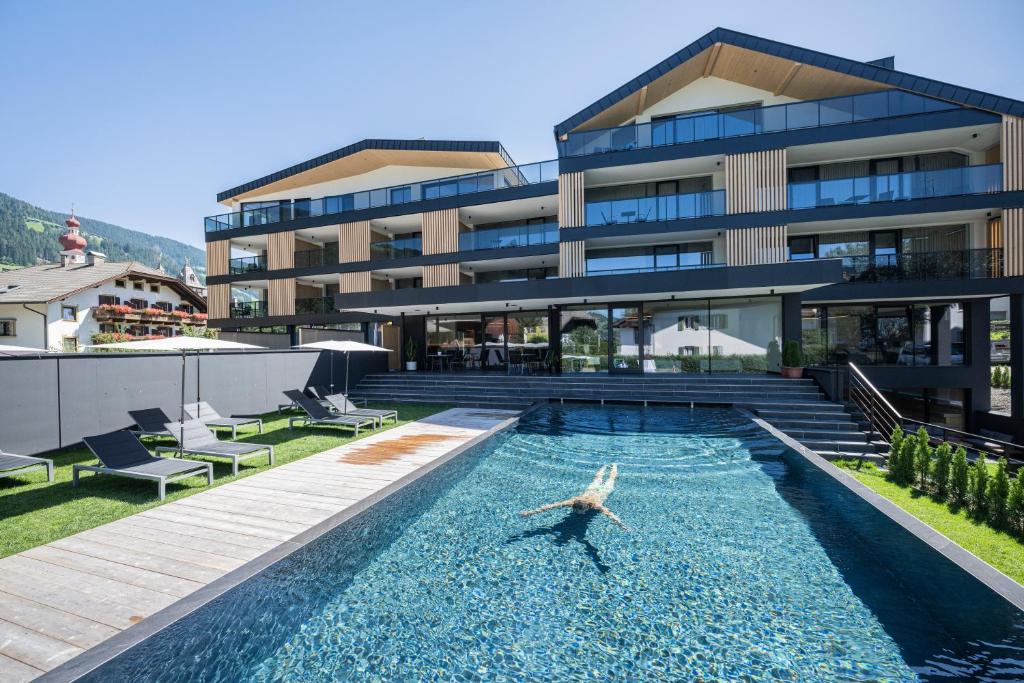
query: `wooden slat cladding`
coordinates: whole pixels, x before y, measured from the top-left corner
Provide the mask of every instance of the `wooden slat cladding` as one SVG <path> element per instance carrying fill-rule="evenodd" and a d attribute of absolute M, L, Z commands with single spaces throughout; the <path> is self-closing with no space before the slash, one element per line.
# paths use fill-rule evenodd
<path fill-rule="evenodd" d="M 456 286 L 460 284 L 460 272 L 458 263 L 448 263 L 444 264 L 428 265 L 423 267 L 423 288 L 431 287 Z"/>
<path fill-rule="evenodd" d="M 371 291 L 371 280 L 369 271 L 363 271 L 361 272 L 343 273 L 339 275 L 339 289 L 340 293 L 355 293 Z"/>
<path fill-rule="evenodd" d="M 458 252 L 459 248 L 459 221 L 457 209 L 447 209 L 438 211 L 422 213 L 422 247 L 424 255 Z"/>
<path fill-rule="evenodd" d="M 1001 217 L 994 217 L 988 220 L 988 236 L 987 247 L 991 249 L 1004 247 L 1004 238 Z"/>
<path fill-rule="evenodd" d="M 267 266 L 269 270 L 289 269 L 294 267 L 295 237 L 294 232 L 280 232 L 268 234 Z"/>
<path fill-rule="evenodd" d="M 339 259 L 341 263 L 363 262 L 369 260 L 370 228 L 370 221 L 358 221 L 360 222 L 348 223 L 339 225 Z M 355 290 L 359 292 L 368 290 Z"/>
<path fill-rule="evenodd" d="M 581 277 L 586 275 L 585 250 L 585 245 L 583 241 L 559 242 L 559 277 L 563 278 L 570 277 Z"/>
<path fill-rule="evenodd" d="M 1015 208 L 1013 209 L 1004 209 L 1002 218 L 1003 230 L 1003 244 L 1005 263 L 1005 276 L 1024 276 L 1024 208 Z"/>
<path fill-rule="evenodd" d="M 230 240 L 221 240 L 206 243 L 206 250 L 207 254 L 206 261 L 207 276 L 214 276 L 227 275 L 229 270 L 230 246 Z"/>
<path fill-rule="evenodd" d="M 558 200 L 558 214 L 559 226 L 563 228 L 580 227 L 585 225 L 584 182 L 584 172 L 560 173 L 558 184 L 559 193 Z"/>
<path fill-rule="evenodd" d="M 734 266 L 755 265 L 784 262 L 786 258 L 787 236 L 787 225 L 750 228 L 730 229 L 726 231 L 727 265 Z"/>
<path fill-rule="evenodd" d="M 784 210 L 787 205 L 786 149 L 777 149 L 733 155 L 727 155 L 725 159 L 725 185 L 727 208 L 727 213 L 731 214 L 763 211 Z"/>
<path fill-rule="evenodd" d="M 226 319 L 230 317 L 230 284 L 210 284 L 207 289 L 207 311 L 209 319 Z"/>
<path fill-rule="evenodd" d="M 1002 124 L 1001 148 L 1003 160 L 1003 171 L 1004 191 L 1017 191 L 1024 190 L 1024 118 L 1009 116 L 1004 116 Z"/>
<path fill-rule="evenodd" d="M 271 316 L 288 315 L 295 315 L 295 309 L 296 288 L 294 278 L 282 278 L 269 280 L 268 297 L 268 314 Z"/>

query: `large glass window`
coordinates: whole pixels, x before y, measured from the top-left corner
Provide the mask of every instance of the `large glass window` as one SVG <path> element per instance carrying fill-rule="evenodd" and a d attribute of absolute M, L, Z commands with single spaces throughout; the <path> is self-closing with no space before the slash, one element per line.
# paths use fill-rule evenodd
<path fill-rule="evenodd" d="M 587 372 L 608 371 L 608 312 L 605 306 L 583 307 L 566 307 L 560 313 L 560 327 L 559 331 L 562 350 L 562 372 Z"/>
<path fill-rule="evenodd" d="M 708 305 L 705 300 L 684 302 L 677 301 L 644 303 L 644 371 L 661 373 L 706 372 L 708 368 L 707 362 L 710 352 Z"/>
<path fill-rule="evenodd" d="M 763 373 L 769 370 L 779 371 L 781 363 L 781 353 L 778 349 L 782 334 L 781 325 L 781 308 L 779 298 L 762 298 L 712 300 L 709 314 L 711 355 L 710 366 L 711 372 L 744 372 Z"/>
<path fill-rule="evenodd" d="M 507 335 L 510 360 L 517 365 L 521 364 L 530 370 L 547 370 L 550 366 L 548 317 L 546 311 L 537 311 L 523 312 L 508 313 Z"/>
<path fill-rule="evenodd" d="M 474 348 L 478 349 L 481 338 L 481 320 L 479 315 L 468 315 L 464 316 L 432 316 L 427 319 L 427 350 L 428 360 L 438 359 L 437 365 L 446 368 L 467 365 Z"/>
<path fill-rule="evenodd" d="M 482 357 L 482 368 L 487 369 L 497 369 L 505 367 L 507 359 L 505 346 L 506 336 L 504 315 L 493 315 L 483 317 L 483 331 L 484 347 Z"/>
<path fill-rule="evenodd" d="M 640 332 L 639 307 L 611 308 L 611 344 L 612 366 L 613 370 L 623 372 L 636 372 L 640 370 Z"/>

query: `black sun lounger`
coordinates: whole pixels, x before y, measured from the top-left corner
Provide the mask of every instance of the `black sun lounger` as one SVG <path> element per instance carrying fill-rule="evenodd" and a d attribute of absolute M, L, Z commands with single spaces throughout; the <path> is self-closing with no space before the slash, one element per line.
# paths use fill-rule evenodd
<path fill-rule="evenodd" d="M 347 427 L 354 430 L 356 436 L 358 436 L 360 427 L 368 426 L 372 429 L 376 423 L 375 418 L 363 416 L 349 416 L 331 413 L 316 400 L 307 397 L 297 390 L 288 390 L 283 393 L 304 411 L 305 415 L 289 417 L 289 430 L 293 427 L 294 423 L 299 422 L 302 426 L 317 425 L 330 425 Z"/>
<path fill-rule="evenodd" d="M 352 416 L 362 416 L 374 418 L 378 424 L 377 426 L 382 426 L 385 419 L 393 419 L 396 424 L 398 421 L 398 412 L 394 410 L 373 409 L 356 407 L 344 394 L 328 395 L 326 400 L 341 414 Z"/>
<path fill-rule="evenodd" d="M 16 476 L 40 468 L 45 468 L 47 472 L 48 481 L 53 483 L 54 477 L 53 460 L 47 459 L 6 453 L 0 450 L 0 477 L 5 477 Z"/>
<path fill-rule="evenodd" d="M 166 431 L 165 424 L 172 420 L 161 408 L 150 408 L 148 409 L 131 410 L 127 412 L 135 422 L 137 429 L 132 430 L 142 436 L 172 436 Z"/>
<path fill-rule="evenodd" d="M 240 462 L 258 456 L 269 455 L 269 464 L 273 466 L 274 460 L 273 446 L 268 445 L 219 440 L 214 432 L 199 420 L 193 419 L 183 423 L 173 422 L 166 425 L 167 429 L 180 441 L 182 453 L 229 459 L 232 464 L 232 474 L 237 476 Z M 178 452 L 178 446 L 160 446 L 155 449 L 157 453 L 164 452 Z"/>
<path fill-rule="evenodd" d="M 202 401 L 196 403 L 186 404 L 184 408 L 186 415 L 193 419 L 197 419 L 209 427 L 219 427 L 232 428 L 232 438 L 237 437 L 237 427 L 256 423 L 259 433 L 263 434 L 263 426 L 262 419 L 258 418 L 222 417 L 209 403 Z"/>
<path fill-rule="evenodd" d="M 84 442 L 102 464 L 98 466 L 77 464 L 73 465 L 73 485 L 78 486 L 80 471 L 86 471 L 130 478 L 150 480 L 158 483 L 159 499 L 164 500 L 166 484 L 193 476 L 206 475 L 208 484 L 212 484 L 213 472 L 211 463 L 152 456 L 134 433 L 124 430 L 104 434 L 83 438 Z"/>

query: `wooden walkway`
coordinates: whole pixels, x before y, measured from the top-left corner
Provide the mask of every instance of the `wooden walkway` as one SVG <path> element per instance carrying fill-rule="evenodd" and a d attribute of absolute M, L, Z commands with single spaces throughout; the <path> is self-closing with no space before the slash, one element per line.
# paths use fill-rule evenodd
<path fill-rule="evenodd" d="M 28 681 L 52 669 L 382 489 L 514 416 L 517 412 L 461 408 L 450 410 L 146 511 L 0 560 L 0 682 Z"/>

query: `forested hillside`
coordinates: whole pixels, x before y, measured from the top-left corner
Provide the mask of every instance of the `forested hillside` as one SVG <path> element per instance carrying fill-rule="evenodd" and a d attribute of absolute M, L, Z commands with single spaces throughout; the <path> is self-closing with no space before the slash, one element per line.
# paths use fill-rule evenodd
<path fill-rule="evenodd" d="M 64 221 L 68 214 L 43 209 L 0 192 L 0 269 L 5 265 L 33 265 L 41 261 L 56 261 L 61 247 L 56 239 L 65 230 Z M 157 236 L 77 215 L 81 223 L 81 232 L 88 242 L 88 248 L 104 253 L 112 261 L 136 261 L 155 268 L 162 265 L 169 274 L 177 275 L 186 256 L 201 279 L 205 279 L 205 253 L 198 248 L 164 237 Z"/>

